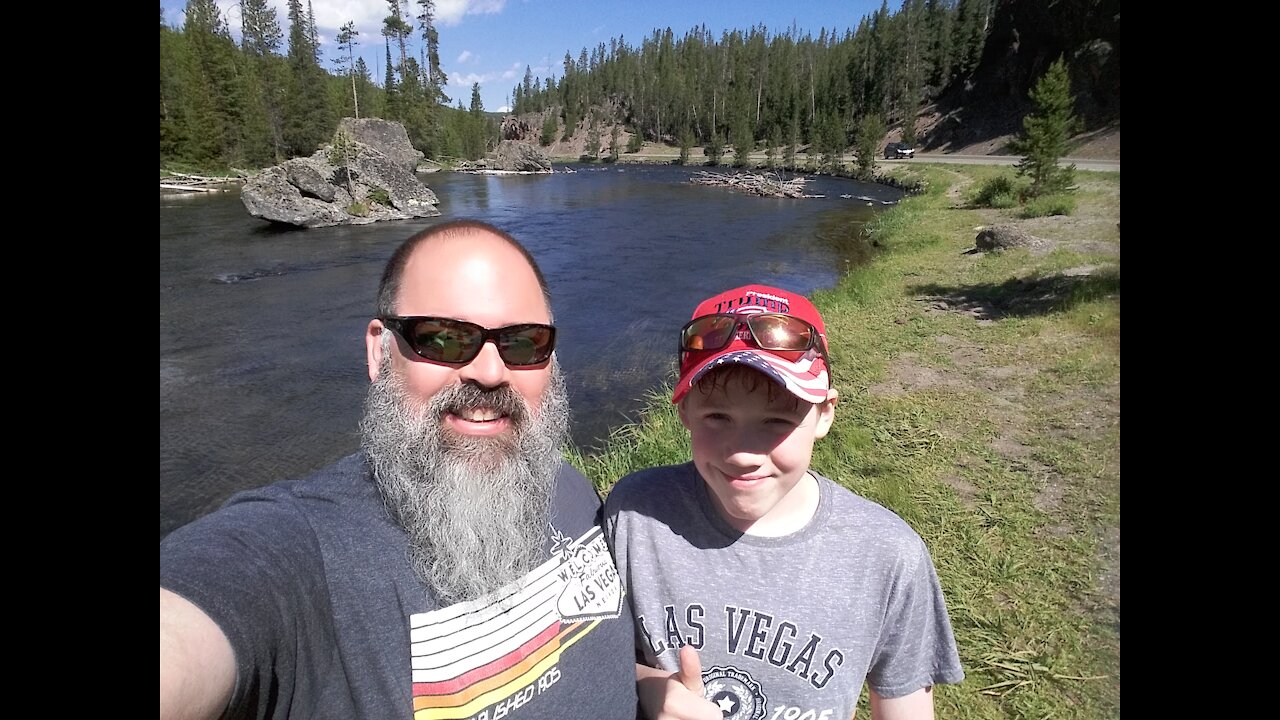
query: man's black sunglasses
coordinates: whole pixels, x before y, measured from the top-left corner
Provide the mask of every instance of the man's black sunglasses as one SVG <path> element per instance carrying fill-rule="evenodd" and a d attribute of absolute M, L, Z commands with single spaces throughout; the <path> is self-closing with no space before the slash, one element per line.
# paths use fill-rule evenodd
<path fill-rule="evenodd" d="M 445 317 L 412 316 L 392 317 L 379 317 L 382 323 L 399 334 L 416 354 L 430 361 L 460 365 L 468 363 L 476 358 L 486 342 L 493 340 L 503 362 L 511 366 L 539 365 L 549 360 L 555 348 L 556 329 L 553 325 L 533 323 L 518 324 L 492 329 L 468 322 Z"/>

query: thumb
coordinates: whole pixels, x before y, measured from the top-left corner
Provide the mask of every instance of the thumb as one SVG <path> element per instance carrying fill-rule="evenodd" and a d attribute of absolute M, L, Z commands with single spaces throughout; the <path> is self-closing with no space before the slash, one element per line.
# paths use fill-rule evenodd
<path fill-rule="evenodd" d="M 700 660 L 697 650 L 691 645 L 682 645 L 679 651 L 680 670 L 677 674 L 677 679 L 689 690 L 700 696 L 703 695 L 704 688 L 701 677 L 701 667 Z"/>

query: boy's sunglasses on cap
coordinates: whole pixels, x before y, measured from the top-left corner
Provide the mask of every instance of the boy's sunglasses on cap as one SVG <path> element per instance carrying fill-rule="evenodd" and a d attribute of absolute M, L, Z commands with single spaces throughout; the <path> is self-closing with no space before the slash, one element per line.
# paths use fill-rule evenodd
<path fill-rule="evenodd" d="M 492 340 L 505 364 L 512 366 L 525 366 L 542 364 L 550 358 L 555 348 L 556 328 L 547 324 L 529 323 L 512 325 L 491 329 L 469 322 L 443 317 L 413 316 L 395 317 L 379 317 L 382 323 L 399 334 L 417 355 L 431 361 L 449 364 L 467 364 L 477 357 L 486 342 Z"/>
<path fill-rule="evenodd" d="M 774 313 L 746 314 L 719 313 L 701 316 L 689 321 L 682 329 L 680 335 L 680 352 L 719 350 L 728 346 L 742 324 L 746 325 L 753 341 L 761 350 L 799 352 L 816 347 L 825 360 L 826 353 L 818 331 L 811 323 L 794 316 Z"/>

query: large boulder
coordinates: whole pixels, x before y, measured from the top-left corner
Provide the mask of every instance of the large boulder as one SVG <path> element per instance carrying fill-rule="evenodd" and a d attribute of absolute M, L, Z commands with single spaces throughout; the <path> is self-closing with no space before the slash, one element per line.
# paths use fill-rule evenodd
<path fill-rule="evenodd" d="M 503 140 L 494 151 L 494 157 L 487 162 L 487 166 L 491 169 L 507 171 L 528 172 L 552 172 L 551 159 L 539 149 L 527 143 L 510 140 Z"/>
<path fill-rule="evenodd" d="M 1030 250 L 1042 250 L 1052 245 L 1052 241 L 1035 236 L 1011 225 L 996 225 L 983 228 L 975 238 L 976 250 L 984 252 L 999 252 L 1013 248 L 1026 248 Z"/>
<path fill-rule="evenodd" d="M 395 220 L 438 216 L 438 196 L 414 175 L 414 168 L 423 154 L 411 147 L 402 126 L 385 121 L 344 119 L 341 127 L 354 141 L 354 149 L 346 162 L 330 144 L 307 158 L 296 158 L 265 170 L 247 181 L 241 192 L 242 202 L 251 215 L 273 222 L 309 227 L 368 224 L 382 220 Z"/>

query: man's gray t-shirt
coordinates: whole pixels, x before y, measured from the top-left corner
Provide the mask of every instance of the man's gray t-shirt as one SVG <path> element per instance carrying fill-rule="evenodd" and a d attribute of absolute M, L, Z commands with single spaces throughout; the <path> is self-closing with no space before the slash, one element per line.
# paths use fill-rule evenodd
<path fill-rule="evenodd" d="M 800 530 L 784 537 L 755 537 L 736 531 L 719 516 L 695 467 L 690 463 L 644 470 L 620 479 L 605 501 L 605 527 L 636 622 L 637 657 L 647 665 L 677 671 L 679 645 L 690 644 L 699 651 L 706 697 L 720 706 L 726 720 L 769 720 L 778 719 L 845 720 L 853 715 L 864 682 L 884 698 L 898 697 L 935 684 L 961 682 L 963 674 L 939 582 L 927 548 L 917 533 L 895 514 L 815 473 L 821 497 L 814 517 Z"/>
<path fill-rule="evenodd" d="M 363 456 L 357 452 L 301 481 L 284 482 L 235 495 L 223 508 L 171 533 L 160 544 L 160 585 L 194 602 L 222 628 L 236 654 L 238 679 L 227 717 L 356 720 L 633 720 L 636 704 L 631 619 L 598 521 L 599 499 L 588 480 L 566 463 L 560 470 L 552 505 L 545 561 L 508 592 L 500 590 L 474 601 L 442 604 L 417 577 L 408 561 L 406 533 L 390 520 Z"/>

